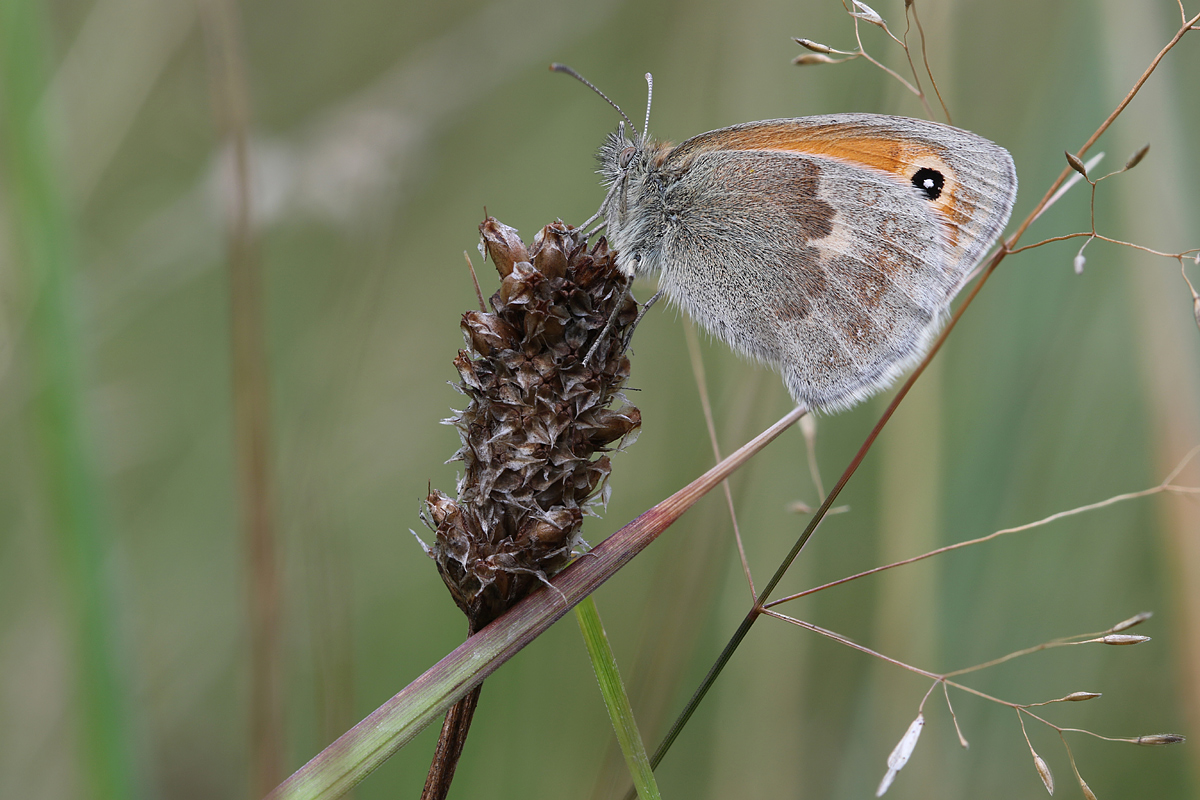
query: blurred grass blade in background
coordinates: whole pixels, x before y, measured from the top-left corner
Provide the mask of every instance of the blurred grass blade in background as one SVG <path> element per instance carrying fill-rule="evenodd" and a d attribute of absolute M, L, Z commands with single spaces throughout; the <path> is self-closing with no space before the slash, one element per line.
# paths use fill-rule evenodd
<path fill-rule="evenodd" d="M 250 89 L 244 59 L 239 12 L 233 0 L 202 0 L 200 8 L 213 104 L 224 145 L 218 183 L 225 209 L 229 296 L 234 451 L 245 562 L 246 600 L 250 666 L 249 731 L 252 797 L 264 796 L 284 775 L 283 733 L 284 729 L 282 639 L 281 627 L 285 600 L 280 583 L 272 489 L 272 463 L 269 370 L 265 337 L 266 319 L 260 247 L 253 213 L 250 150 Z"/>
<path fill-rule="evenodd" d="M 37 464 L 40 487 L 56 542 L 60 583 L 72 620 L 74 689 L 84 756 L 78 776 L 83 796 L 106 800 L 137 797 L 128 714 L 125 660 L 116 636 L 120 615 L 112 586 L 111 528 L 104 509 L 103 491 L 92 453 L 86 411 L 71 220 L 56 167 L 55 145 L 61 132 L 53 130 L 55 98 L 46 94 L 49 56 L 43 6 L 36 0 L 0 0 L 0 112 L 3 116 L 4 189 L 15 258 L 27 309 L 26 348 L 18 356 L 31 379 L 30 414 L 38 451 L 33 457 L 8 453 Z M 71 746 L 63 741 L 57 749 L 61 758 L 71 753 Z"/>

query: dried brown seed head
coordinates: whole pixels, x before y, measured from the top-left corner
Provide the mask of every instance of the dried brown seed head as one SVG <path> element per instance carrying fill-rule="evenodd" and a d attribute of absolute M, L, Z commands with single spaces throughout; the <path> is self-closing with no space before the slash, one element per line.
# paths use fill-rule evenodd
<path fill-rule="evenodd" d="M 560 278 L 565 275 L 568 257 L 575 246 L 565 227 L 546 226 L 536 235 L 530 253 L 530 258 L 536 269 L 548 278 Z"/>
<path fill-rule="evenodd" d="M 468 405 L 446 421 L 458 429 L 462 445 L 452 459 L 464 462 L 455 498 L 432 491 L 426 501 L 426 513 L 436 531 L 430 552 L 454 600 L 467 615 L 473 630 L 478 630 L 568 564 L 579 544 L 583 516 L 607 497 L 606 480 L 612 466 L 604 452 L 632 440 L 641 423 L 640 411 L 626 403 L 620 391 L 630 371 L 623 344 L 638 310 L 628 291 L 629 279 L 620 272 L 603 239 L 590 249 L 580 232 L 559 222 L 545 227 L 528 249 L 514 230 L 490 218 L 479 227 L 485 248 L 503 279 L 491 299 L 492 312 L 469 311 L 460 321 L 467 347 L 454 360 Z M 584 364 L 584 355 L 603 333 L 595 356 Z M 605 332 L 614 308 L 619 308 L 615 326 Z"/>
<path fill-rule="evenodd" d="M 1147 746 L 1161 746 L 1173 744 L 1182 743 L 1186 741 L 1186 737 L 1178 734 L 1155 734 L 1153 735 L 1139 736 L 1134 740 L 1136 744 Z"/>
<path fill-rule="evenodd" d="M 1068 151 L 1065 152 L 1066 159 L 1071 168 L 1073 169 L 1086 179 L 1088 177 L 1086 165 L 1076 156 Z"/>
<path fill-rule="evenodd" d="M 1131 156 L 1126 163 L 1124 169 L 1129 170 L 1137 166 L 1144 158 L 1149 153 L 1150 145 L 1146 144 Z"/>
<path fill-rule="evenodd" d="M 828 54 L 832 52 L 832 48 L 823 44 L 819 43 L 803 38 L 794 38 L 794 41 L 801 46 L 809 50 L 817 53 Z"/>
<path fill-rule="evenodd" d="M 817 53 L 804 54 L 793 59 L 793 64 L 803 66 L 810 65 L 839 63 L 839 60 L 823 54 Z"/>
<path fill-rule="evenodd" d="M 1151 637 L 1137 635 L 1123 634 L 1110 634 L 1087 641 L 1119 646 L 1140 644 L 1151 640 Z"/>
<path fill-rule="evenodd" d="M 1121 622 L 1109 629 L 1108 633 L 1114 633 L 1126 630 L 1142 623 L 1148 620 L 1153 616 L 1153 612 L 1141 612 Z"/>
<path fill-rule="evenodd" d="M 859 10 L 856 12 L 851 12 L 850 16 L 863 20 L 879 27 L 885 27 L 885 23 L 882 17 L 876 11 L 859 0 L 852 0 L 854 6 Z"/>
<path fill-rule="evenodd" d="M 1047 790 L 1050 795 L 1054 795 L 1054 780 L 1053 775 L 1047 763 L 1034 751 L 1033 755 L 1035 767 Z"/>
<path fill-rule="evenodd" d="M 489 217 L 480 227 L 483 247 L 487 254 L 492 260 L 502 278 L 507 276 L 512 271 L 514 263 L 529 260 L 529 255 L 516 230 Z"/>

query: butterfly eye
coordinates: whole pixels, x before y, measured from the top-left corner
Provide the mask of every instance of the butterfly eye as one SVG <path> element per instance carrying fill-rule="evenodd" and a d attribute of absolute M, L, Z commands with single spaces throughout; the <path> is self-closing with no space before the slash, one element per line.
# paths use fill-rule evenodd
<path fill-rule="evenodd" d="M 911 183 L 930 200 L 937 200 L 941 194 L 945 181 L 942 172 L 929 168 L 921 168 L 911 177 Z"/>
<path fill-rule="evenodd" d="M 627 168 L 637 151 L 635 147 L 631 146 L 624 149 L 619 156 L 619 165 L 621 169 Z"/>

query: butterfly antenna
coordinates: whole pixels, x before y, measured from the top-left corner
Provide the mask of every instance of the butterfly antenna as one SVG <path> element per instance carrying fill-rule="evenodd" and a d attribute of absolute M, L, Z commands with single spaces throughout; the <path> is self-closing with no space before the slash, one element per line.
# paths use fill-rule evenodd
<path fill-rule="evenodd" d="M 646 73 L 645 76 L 648 86 L 647 104 L 646 109 L 645 122 L 643 130 L 643 136 L 648 135 L 648 130 L 653 89 L 653 79 L 651 73 Z"/>
<path fill-rule="evenodd" d="M 636 132 L 636 127 L 622 109 L 594 85 L 569 66 L 557 63 L 550 64 L 551 71 L 564 73 L 573 77 L 591 89 L 613 107 L 630 126 Z"/>

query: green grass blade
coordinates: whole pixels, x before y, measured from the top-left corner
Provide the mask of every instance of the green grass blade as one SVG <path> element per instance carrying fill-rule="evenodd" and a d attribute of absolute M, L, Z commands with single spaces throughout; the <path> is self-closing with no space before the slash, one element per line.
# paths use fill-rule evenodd
<path fill-rule="evenodd" d="M 575 612 L 615 733 L 633 780 L 640 800 L 657 800 L 661 798 L 644 744 L 637 727 L 632 708 L 593 598 L 589 596 L 575 608 Z"/>
<path fill-rule="evenodd" d="M 74 625 L 78 701 L 85 758 L 81 776 L 89 795 L 100 800 L 122 800 L 136 796 L 125 702 L 113 632 L 113 595 L 108 573 L 108 536 L 97 471 L 91 460 L 83 406 L 78 312 L 74 305 L 72 233 L 66 201 L 54 170 L 53 131 L 46 119 L 47 38 L 43 7 L 34 0 L 0 0 L 0 112 L 3 116 L 4 175 L 15 247 L 29 301 L 28 358 L 35 385 L 32 404 L 46 500 Z"/>
<path fill-rule="evenodd" d="M 693 504 L 807 413 L 799 406 L 694 481 L 631 521 L 592 549 L 588 558 L 577 559 L 553 579 L 554 590 L 535 591 L 491 624 L 475 634 L 286 779 L 268 796 L 274 800 L 329 800 L 343 795 L 496 669 L 551 626 L 644 549 Z"/>

